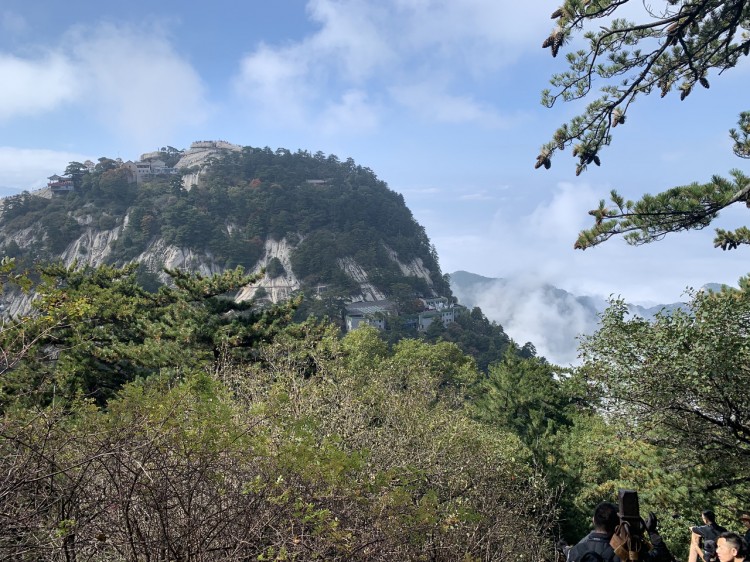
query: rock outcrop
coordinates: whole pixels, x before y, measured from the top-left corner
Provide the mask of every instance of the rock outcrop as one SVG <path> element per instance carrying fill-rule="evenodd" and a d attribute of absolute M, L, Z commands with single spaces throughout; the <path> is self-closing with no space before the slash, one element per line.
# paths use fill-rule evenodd
<path fill-rule="evenodd" d="M 130 214 L 114 216 L 107 206 L 100 209 L 90 200 L 76 208 L 59 205 L 55 220 L 63 222 L 71 218 L 78 223 L 77 238 L 68 244 L 62 252 L 57 252 L 51 259 L 60 258 L 66 266 L 75 263 L 92 267 L 115 262 L 125 247 L 130 251 L 131 261 L 143 264 L 148 271 L 159 276 L 162 282 L 170 281 L 163 269 L 185 270 L 208 276 L 222 272 L 228 263 L 227 255 L 219 259 L 207 251 L 169 245 L 159 234 L 144 242 L 142 226 L 138 230 L 138 248 L 133 247 L 132 237 L 120 240 L 129 230 Z M 280 240 L 270 236 L 265 239 L 263 253 L 250 270 L 256 273 L 272 264 L 272 276 L 267 274 L 252 285 L 242 289 L 236 298 L 242 302 L 262 297 L 276 303 L 286 299 L 301 290 L 323 294 L 332 281 L 324 280 L 316 287 L 306 287 L 293 271 L 292 258 L 295 249 L 311 234 L 298 232 Z M 430 292 L 440 282 L 425 264 L 430 263 L 428 255 L 402 260 L 397 251 L 380 241 L 396 268 L 389 264 L 365 265 L 349 255 L 335 255 L 338 268 L 359 287 L 344 297 L 356 301 L 380 301 L 389 297 L 371 281 L 374 272 L 367 267 L 385 267 L 391 275 L 418 278 L 426 282 L 418 284 L 423 292 Z M 171 148 L 170 156 L 182 155 L 174 167 L 189 172 L 183 176 L 183 184 L 186 189 L 196 186 L 212 161 L 222 155 L 240 152 L 239 158 L 248 158 L 256 154 L 253 149 L 221 141 L 197 141 L 182 153 Z M 38 221 L 14 231 L 6 231 L 0 223 L 0 249 L 13 240 L 21 252 L 38 252 L 37 247 L 49 248 L 48 229 Z M 223 221 L 230 235 L 242 232 L 245 225 L 242 217 L 233 217 L 234 223 L 218 214 L 212 218 Z M 302 188 L 336 190 L 322 180 L 307 180 Z M 388 190 L 373 186 L 376 181 L 373 174 L 368 188 L 379 197 L 388 197 Z M 18 299 L 11 308 L 15 313 L 29 309 L 29 299 Z M 141 154 L 141 160 L 163 157 L 163 151 Z M 134 216 L 142 217 L 142 208 L 134 207 L 126 211 Z M 52 197 L 49 189 L 31 194 Z M 320 160 L 310 158 L 316 171 Z M 61 219 L 60 207 L 69 215 Z M 342 289 L 348 292 L 349 284 L 341 283 Z M 12 310 L 6 301 L 5 311 Z M 260 240 L 254 239 L 252 244 L 260 244 Z M 171 196 L 165 192 L 165 202 Z M 149 211 L 156 214 L 164 209 Z"/>
<path fill-rule="evenodd" d="M 279 241 L 268 239 L 265 245 L 265 251 L 263 256 L 256 265 L 253 272 L 257 273 L 267 266 L 274 257 L 281 262 L 285 272 L 282 276 L 271 278 L 266 275 L 256 283 L 245 288 L 236 296 L 237 300 L 244 301 L 254 298 L 260 289 L 264 289 L 266 295 L 272 302 L 277 303 L 290 297 L 293 293 L 301 288 L 301 284 L 293 272 L 291 261 L 291 253 L 293 248 L 285 238 Z"/>
<path fill-rule="evenodd" d="M 370 282 L 366 271 L 351 257 L 347 257 L 338 259 L 338 264 L 349 277 L 359 284 L 362 300 L 369 301 L 382 300 L 386 299 L 386 295 L 380 291 L 373 285 Z"/>
<path fill-rule="evenodd" d="M 189 149 L 185 151 L 180 160 L 175 164 L 175 168 L 179 169 L 192 168 L 197 168 L 197 170 L 183 176 L 183 187 L 188 190 L 197 185 L 202 174 L 210 158 L 229 152 L 234 152 L 241 151 L 243 147 L 224 141 L 197 141 L 192 143 Z"/>

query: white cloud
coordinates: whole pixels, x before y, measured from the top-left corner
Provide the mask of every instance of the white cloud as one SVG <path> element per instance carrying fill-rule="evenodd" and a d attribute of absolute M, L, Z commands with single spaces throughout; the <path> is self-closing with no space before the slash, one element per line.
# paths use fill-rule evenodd
<path fill-rule="evenodd" d="M 447 61 L 460 64 L 477 76 L 489 71 L 496 70 L 517 59 L 520 54 L 532 48 L 537 49 L 537 43 L 529 43 L 529 37 L 541 37 L 553 27 L 548 17 L 551 10 L 549 2 L 541 0 L 529 0 L 522 2 L 507 0 L 465 0 L 458 2 L 451 0 L 395 0 L 394 16 L 404 22 L 401 31 L 404 42 L 417 49 L 436 57 L 438 61 Z"/>
<path fill-rule="evenodd" d="M 266 44 L 259 45 L 256 50 L 242 58 L 238 73 L 233 80 L 234 91 L 242 98 L 250 102 L 248 109 L 267 122 L 318 130 L 329 134 L 344 131 L 372 130 L 379 120 L 377 106 L 368 102 L 366 91 L 358 86 L 370 78 L 376 68 L 381 68 L 393 57 L 390 48 L 381 35 L 380 16 L 375 5 L 359 2 L 339 2 L 332 0 L 316 0 L 308 3 L 308 11 L 313 19 L 321 23 L 323 29 L 297 43 L 276 48 Z M 332 97 L 340 100 L 334 103 L 330 101 Z"/>
<path fill-rule="evenodd" d="M 375 3 L 364 0 L 311 0 L 308 4 L 308 11 L 314 20 L 322 25 L 322 30 L 304 42 L 305 50 L 320 62 L 328 59 L 336 66 L 343 77 L 356 83 L 368 77 L 378 68 L 384 68 L 386 64 L 395 60 L 396 56 L 392 48 L 392 38 L 388 32 L 392 16 L 387 3 Z"/>
<path fill-rule="evenodd" d="M 597 202 L 602 198 L 602 194 L 597 192 L 589 185 L 584 183 L 574 184 L 565 182 L 557 185 L 549 202 L 543 202 L 532 212 L 524 223 L 525 234 L 535 233 L 541 240 L 565 240 L 572 244 L 582 229 L 588 227 L 591 221 L 587 211 L 595 207 Z"/>
<path fill-rule="evenodd" d="M 15 192 L 37 189 L 45 186 L 49 175 L 62 173 L 69 162 L 74 161 L 82 162 L 93 157 L 85 155 L 69 152 L 40 149 L 22 149 L 4 146 L 0 148 L 0 185 L 4 188 L 12 188 Z"/>
<path fill-rule="evenodd" d="M 493 128 L 508 126 L 509 119 L 490 104 L 466 93 L 474 81 L 485 82 L 498 70 L 531 48 L 527 37 L 534 35 L 542 37 L 550 24 L 547 16 L 534 9 L 542 0 L 524 3 L 490 0 L 468 0 L 464 2 L 450 2 L 443 0 L 391 0 L 375 3 L 364 0 L 309 0 L 307 7 L 310 18 L 321 26 L 317 31 L 294 43 L 277 46 L 262 44 L 241 59 L 234 85 L 239 97 L 247 101 L 247 111 L 258 119 L 304 129 L 321 129 L 319 114 L 327 112 L 330 120 L 330 99 L 344 99 L 349 91 L 367 91 L 370 98 L 393 101 L 431 121 L 446 123 L 471 123 Z M 367 105 L 365 114 L 373 126 L 382 120 L 380 113 L 387 104 Z M 342 125 L 329 127 L 331 120 L 324 121 L 326 130 L 340 130 L 348 121 L 344 111 Z"/>
<path fill-rule="evenodd" d="M 536 277 L 530 275 L 478 284 L 463 291 L 457 286 L 455 293 L 461 303 L 479 306 L 488 318 L 499 323 L 519 346 L 530 341 L 535 345 L 538 354 L 559 365 L 569 365 L 577 362 L 577 337 L 584 333 L 589 334 L 595 330 L 598 321 L 594 307 L 585 306 L 570 294 L 565 295 L 555 292 Z"/>
<path fill-rule="evenodd" d="M 95 109 L 101 121 L 118 133 L 143 143 L 153 143 L 169 137 L 170 133 L 181 126 L 198 124 L 206 118 L 208 105 L 201 79 L 189 63 L 178 55 L 161 30 L 157 28 L 136 31 L 129 28 L 104 25 L 96 29 L 80 28 L 70 33 L 69 40 L 72 44 L 73 59 L 78 67 L 78 82 L 82 97 Z"/>
<path fill-rule="evenodd" d="M 96 116 L 102 124 L 119 135 L 144 143 L 158 143 L 180 126 L 200 123 L 205 117 L 207 104 L 202 82 L 190 64 L 176 53 L 163 32 L 157 28 L 135 31 L 131 29 L 107 24 L 96 28 L 80 26 L 64 35 L 60 47 L 36 58 L 23 59 L 10 54 L 0 53 L 0 74 L 3 78 L 3 87 L 0 91 L 0 120 L 8 120 L 19 116 L 38 115 L 60 109 L 65 105 L 80 104 Z"/>
<path fill-rule="evenodd" d="M 466 270 L 486 276 L 510 278 L 523 275 L 536 279 L 537 283 L 549 283 L 577 295 L 594 295 L 604 297 L 619 295 L 634 303 L 650 302 L 665 303 L 678 301 L 687 286 L 697 288 L 708 282 L 735 284 L 738 278 L 749 271 L 744 247 L 732 252 L 720 252 L 713 247 L 713 228 L 674 234 L 656 243 L 633 248 L 617 237 L 599 246 L 584 251 L 572 249 L 579 230 L 593 225 L 593 220 L 587 213 L 602 198 L 607 198 L 608 187 L 563 183 L 551 189 L 548 197 L 527 212 L 515 210 L 504 203 L 489 217 L 473 213 L 470 221 L 448 220 L 444 217 L 420 217 L 437 248 L 444 271 Z M 742 208 L 725 211 L 713 227 L 734 228 L 744 223 Z M 432 234 L 431 224 L 436 225 L 437 235 Z"/>
<path fill-rule="evenodd" d="M 51 53 L 35 60 L 18 58 L 14 56 L 0 53 L 0 75 L 4 84 L 0 90 L 0 121 L 20 115 L 32 115 L 52 110 L 65 103 L 75 100 L 77 96 L 74 86 L 76 73 L 73 64 L 62 55 Z"/>
<path fill-rule="evenodd" d="M 240 71 L 234 80 L 234 89 L 241 97 L 250 101 L 249 107 L 271 123 L 292 124 L 305 122 L 305 113 L 306 99 L 312 92 L 306 84 L 307 62 L 299 49 L 275 50 L 263 44 L 255 52 L 244 57 L 240 64 Z"/>
<path fill-rule="evenodd" d="M 459 196 L 459 200 L 466 201 L 487 201 L 495 199 L 485 191 L 481 191 L 479 192 L 470 193 Z"/>
<path fill-rule="evenodd" d="M 326 108 L 319 121 L 321 130 L 327 134 L 374 130 L 378 125 L 379 113 L 376 107 L 368 102 L 366 91 L 352 90 L 344 93 L 339 103 L 333 104 Z"/>
<path fill-rule="evenodd" d="M 391 94 L 397 102 L 419 115 L 424 119 L 444 123 L 471 123 L 490 128 L 502 128 L 507 127 L 509 121 L 489 105 L 479 102 L 467 95 L 459 96 L 445 93 L 439 85 L 423 83 L 392 87 Z"/>

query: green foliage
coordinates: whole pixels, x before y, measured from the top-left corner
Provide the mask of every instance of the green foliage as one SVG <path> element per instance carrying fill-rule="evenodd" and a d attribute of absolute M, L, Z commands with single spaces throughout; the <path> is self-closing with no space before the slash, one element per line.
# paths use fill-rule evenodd
<path fill-rule="evenodd" d="M 656 444 L 648 443 L 636 435 L 629 435 L 618 421 L 611 422 L 592 412 L 580 412 L 573 417 L 574 423 L 570 430 L 559 435 L 550 479 L 565 486 L 560 498 L 561 510 L 561 526 L 563 535 L 574 542 L 587 533 L 594 508 L 601 501 L 617 501 L 618 489 L 638 489 L 642 514 L 654 511 L 659 517 L 659 531 L 675 555 L 682 559 L 687 557 L 686 548 L 689 542 L 686 531 L 691 526 L 697 524 L 699 513 L 709 505 L 721 506 L 721 502 L 704 491 L 705 475 L 693 461 L 678 451 Z"/>
<path fill-rule="evenodd" d="M 139 185 L 132 181 L 127 170 L 108 158 L 100 158 L 95 170 L 89 174 L 81 163 L 71 162 L 67 171 L 75 175 L 76 189 L 65 196 L 45 199 L 25 194 L 8 198 L 2 212 L 4 230 L 11 233 L 27 227 L 43 244 L 12 250 L 34 260 L 55 260 L 83 232 L 83 224 L 94 224 L 105 230 L 123 226 L 108 258 L 110 264 L 125 264 L 144 252 L 158 235 L 166 243 L 209 255 L 213 261 L 228 268 L 239 266 L 252 269 L 264 253 L 266 240 L 285 238 L 297 246 L 292 256 L 293 272 L 308 285 L 323 285 L 331 294 L 345 297 L 359 291 L 359 285 L 342 271 L 343 260 L 370 273 L 370 282 L 386 294 L 393 284 L 406 284 L 418 295 L 430 295 L 433 289 L 420 277 L 405 277 L 394 257 L 406 265 L 416 264 L 430 271 L 436 293 L 450 296 L 450 286 L 441 273 L 436 254 L 423 228 L 415 221 L 402 196 L 390 190 L 371 170 L 355 164 L 351 158 L 342 163 L 336 156 L 246 147 L 242 150 L 213 159 L 198 185 L 187 191 L 181 188 L 180 177 L 156 177 Z M 279 263 L 271 262 L 268 273 L 274 277 L 285 274 Z M 179 158 L 179 152 L 166 146 L 163 155 L 166 160 Z"/>
<path fill-rule="evenodd" d="M 489 373 L 475 391 L 477 398 L 474 405 L 478 419 L 510 429 L 521 438 L 534 454 L 538 464 L 545 465 L 551 452 L 549 448 L 553 442 L 552 438 L 572 424 L 573 404 L 570 396 L 566 391 L 559 370 L 542 360 L 534 357 L 526 359 L 519 356 L 516 349 L 508 346 L 501 361 L 490 366 Z"/>
<path fill-rule="evenodd" d="M 88 396 L 103 404 L 127 381 L 160 373 L 176 376 L 212 367 L 226 357 L 251 353 L 254 344 L 270 337 L 284 323 L 290 321 L 296 302 L 255 312 L 227 297 L 229 293 L 254 280 L 238 268 L 209 278 L 170 270 L 175 287 L 162 287 L 156 292 L 148 292 L 136 283 L 137 264 L 120 269 L 104 266 L 94 269 L 54 265 L 40 268 L 44 280 L 36 289 L 35 312 L 28 317 L 10 321 L 0 333 L 2 350 L 16 350 L 14 366 L 0 381 L 0 394 L 26 402 L 47 402 L 61 397 Z"/>
<path fill-rule="evenodd" d="M 738 157 L 745 158 L 750 158 L 750 112 L 746 111 L 740 113 L 738 124 L 739 129 L 730 129 L 730 136 L 734 143 L 733 151 Z"/>
<path fill-rule="evenodd" d="M 23 290 L 27 291 L 31 288 L 32 282 L 31 280 L 25 272 L 19 270 L 15 257 L 6 255 L 0 258 L 0 292 L 9 284 L 17 286 Z"/>
<path fill-rule="evenodd" d="M 266 274 L 269 278 L 274 279 L 285 275 L 286 273 L 285 269 L 278 257 L 271 258 L 266 266 Z"/>
<path fill-rule="evenodd" d="M 575 248 L 584 249 L 599 244 L 614 236 L 622 234 L 627 242 L 634 245 L 639 245 L 662 239 L 667 233 L 706 228 L 721 210 L 740 201 L 745 201 L 750 190 L 750 179 L 737 169 L 730 172 L 734 180 L 728 180 L 715 175 L 709 183 L 703 184 L 694 183 L 687 186 L 675 187 L 653 196 L 646 193 L 639 201 L 625 201 L 614 190 L 611 194 L 611 206 L 607 207 L 604 201 L 600 202 L 599 208 L 590 212 L 595 220 L 595 226 L 580 233 Z M 745 229 L 740 229 L 735 233 L 718 229 L 714 245 L 725 250 L 736 248 L 738 244 L 747 243 Z"/>
<path fill-rule="evenodd" d="M 474 358 L 479 369 L 483 372 L 487 372 L 491 364 L 501 361 L 509 347 L 516 347 L 498 323 L 488 320 L 479 307 L 475 307 L 472 311 L 465 313 L 457 313 L 454 322 L 444 326 L 441 322 L 433 322 L 421 337 L 430 342 L 442 341 L 455 343 L 464 353 Z M 407 335 L 398 331 L 394 336 L 403 337 Z"/>
<path fill-rule="evenodd" d="M 727 290 L 720 293 L 697 293 L 693 295 L 688 312 L 676 311 L 669 315 L 661 315 L 652 323 L 637 317 L 628 319 L 624 303 L 615 300 L 603 317 L 601 330 L 583 341 L 582 349 L 584 361 L 581 371 L 590 383 L 591 391 L 606 398 L 607 415 L 636 436 L 676 453 L 684 465 L 700 471 L 703 479 L 698 491 L 707 498 L 725 494 L 724 505 L 737 507 L 750 499 L 747 475 L 750 468 L 750 398 L 745 390 L 749 387 L 747 325 L 750 314 L 750 294 L 744 290 Z"/>
<path fill-rule="evenodd" d="M 176 559 L 433 560 L 437 561 L 507 559 L 522 551 L 530 560 L 542 559 L 551 552 L 550 528 L 555 510 L 543 479 L 525 463 L 526 450 L 512 435 L 471 422 L 463 413 L 439 365 L 454 373 L 451 380 L 460 386 L 470 365 L 449 347 L 412 342 L 389 356 L 373 333 L 363 330 L 340 341 L 332 330 L 309 322 L 281 332 L 273 342 L 258 346 L 260 362 L 228 364 L 214 374 L 194 373 L 179 381 L 162 375 L 127 384 L 103 411 L 82 400 L 42 409 L 14 409 L 0 417 L 0 498 L 5 498 L 0 515 L 0 548 L 15 560 L 97 559 Z"/>
<path fill-rule="evenodd" d="M 34 261 L 55 261 L 83 231 L 83 224 L 93 224 L 109 230 L 123 219 L 129 206 L 135 198 L 137 186 L 134 182 L 130 182 L 127 171 L 119 166 L 116 161 L 103 157 L 94 173 L 89 173 L 81 163 L 71 162 L 65 170 L 74 178 L 75 190 L 62 196 L 54 196 L 50 199 L 33 195 L 27 192 L 6 198 L 0 214 L 4 232 L 10 234 L 29 228 L 29 235 L 36 237 L 38 242 L 17 250 L 18 257 Z"/>
<path fill-rule="evenodd" d="M 740 59 L 750 53 L 750 39 L 746 33 L 737 33 L 750 25 L 750 10 L 745 2 L 740 0 L 667 0 L 646 9 L 646 21 L 632 22 L 618 18 L 627 8 L 628 1 L 605 0 L 592 2 L 566 0 L 552 15 L 557 25 L 543 44 L 555 57 L 566 42 L 601 19 L 608 24 L 583 33 L 588 47 L 567 54 L 568 70 L 553 76 L 551 82 L 556 91 L 544 90 L 541 103 L 551 108 L 558 100 L 569 101 L 591 97 L 592 83 L 599 82 L 601 96 L 590 103 L 583 114 L 575 117 L 556 131 L 551 141 L 543 146 L 535 167 L 549 168 L 552 154 L 575 143 L 573 156 L 578 158 L 577 175 L 592 163 L 600 165 L 599 151 L 611 142 L 612 129 L 625 123 L 628 110 L 637 97 L 657 92 L 663 97 L 672 92 L 679 92 L 681 100 L 685 99 L 697 85 L 709 89 L 708 75 L 713 71 L 721 73 L 736 66 Z"/>
<path fill-rule="evenodd" d="M 662 97 L 673 91 L 679 91 L 681 101 L 698 85 L 709 88 L 708 75 L 712 70 L 720 73 L 733 67 L 750 52 L 750 37 L 736 32 L 750 26 L 750 8 L 740 0 L 666 1 L 661 8 L 647 8 L 648 21 L 632 22 L 617 18 L 629 1 L 581 2 L 577 0 L 565 0 L 562 6 L 552 14 L 558 25 L 542 46 L 551 48 L 554 57 L 568 39 L 599 19 L 612 19 L 607 27 L 585 32 L 588 48 L 568 54 L 569 71 L 554 75 L 551 82 L 557 91 L 543 91 L 542 103 L 550 108 L 559 100 L 568 101 L 591 97 L 592 82 L 600 81 L 602 95 L 589 104 L 584 112 L 559 128 L 537 157 L 536 167 L 549 168 L 554 154 L 573 144 L 573 156 L 578 158 L 576 176 L 593 163 L 600 166 L 600 150 L 611 143 L 612 128 L 625 123 L 627 111 L 638 96 L 658 91 Z M 580 233 L 575 245 L 579 250 L 594 246 L 622 233 L 628 243 L 637 245 L 659 240 L 669 233 L 706 228 L 721 210 L 736 203 L 747 203 L 750 190 L 749 178 L 739 170 L 731 170 L 731 180 L 714 175 L 709 183 L 674 187 L 654 196 L 647 194 L 637 201 L 625 201 L 613 190 L 610 205 L 602 200 L 598 208 L 590 211 L 595 226 Z M 750 112 L 741 112 L 737 129 L 729 130 L 736 156 L 750 158 Z M 732 231 L 717 229 L 714 245 L 725 250 L 750 243 L 750 237 L 746 227 Z"/>

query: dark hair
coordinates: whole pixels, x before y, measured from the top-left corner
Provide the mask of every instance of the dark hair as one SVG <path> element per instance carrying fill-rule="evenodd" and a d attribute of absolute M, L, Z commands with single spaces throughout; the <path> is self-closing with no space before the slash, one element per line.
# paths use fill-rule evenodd
<path fill-rule="evenodd" d="M 714 523 L 716 522 L 716 518 L 715 513 L 711 510 L 703 510 L 702 515 L 707 519 L 709 523 Z"/>
<path fill-rule="evenodd" d="M 610 502 L 602 502 L 596 506 L 593 519 L 595 530 L 609 533 L 613 533 L 616 527 L 619 523 L 618 506 Z"/>
<path fill-rule="evenodd" d="M 747 557 L 747 546 L 743 538 L 738 534 L 734 532 L 722 532 L 717 539 L 723 538 L 728 543 L 730 547 L 736 549 L 739 557 Z"/>

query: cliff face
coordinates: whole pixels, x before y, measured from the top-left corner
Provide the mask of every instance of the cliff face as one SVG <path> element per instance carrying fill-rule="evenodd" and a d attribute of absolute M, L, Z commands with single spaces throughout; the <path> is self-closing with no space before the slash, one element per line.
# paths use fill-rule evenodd
<path fill-rule="evenodd" d="M 76 193 L 43 199 L 32 193 L 2 201 L 0 227 L 0 251 L 24 261 L 54 260 L 91 266 L 136 262 L 166 283 L 165 268 L 193 271 L 207 276 L 241 264 L 252 273 L 273 265 L 259 282 L 240 291 L 236 298 L 243 301 L 259 297 L 278 302 L 302 290 L 314 298 L 331 292 L 350 301 L 387 299 L 393 285 L 414 287 L 415 296 L 449 295 L 423 229 L 414 220 L 400 196 L 390 191 L 370 170 L 333 157 L 241 147 L 220 141 L 194 142 L 173 167 L 183 172 L 176 187 L 172 176 L 136 183 L 117 167 L 80 178 Z M 17 313 L 28 310 L 29 299 L 5 295 L 5 312 Z M 159 152 L 142 156 L 157 158 Z"/>
<path fill-rule="evenodd" d="M 296 247 L 286 239 L 276 240 L 269 238 L 264 242 L 264 253 L 252 269 L 253 274 L 259 272 L 274 258 L 280 261 L 285 271 L 283 275 L 273 278 L 266 275 L 254 284 L 244 287 L 235 298 L 240 301 L 252 300 L 262 288 L 264 297 L 275 303 L 288 299 L 296 292 L 303 289 L 303 285 L 294 272 L 292 264 L 292 254 Z M 175 269 L 196 272 L 206 276 L 222 272 L 225 268 L 217 262 L 211 254 L 168 244 L 162 238 L 156 237 L 149 243 L 147 248 L 131 261 L 143 264 L 147 270 L 157 274 L 163 283 L 169 280 L 163 269 Z M 60 256 L 61 261 L 69 266 L 76 262 L 80 265 L 95 267 L 110 262 L 113 245 L 118 239 L 124 227 L 120 226 L 109 230 L 99 230 L 88 226 L 81 235 L 70 244 Z M 388 295 L 371 282 L 367 271 L 351 257 L 342 257 L 337 260 L 340 269 L 359 289 L 348 294 L 351 301 L 370 301 L 387 299 Z M 423 279 L 432 290 L 433 284 L 430 271 L 417 258 L 409 264 L 399 262 L 395 253 L 388 252 L 404 276 Z M 31 297 L 14 293 L 1 300 L 6 314 L 15 315 L 26 313 L 30 309 Z M 30 228 L 11 237 L 22 247 L 27 247 L 39 242 Z M 326 289 L 325 283 L 317 289 Z M 431 291 L 432 297 L 438 293 Z"/>

